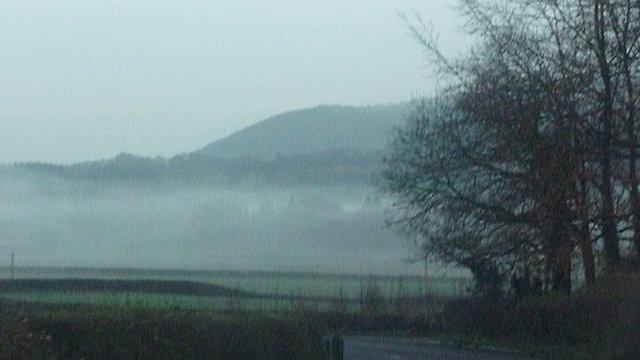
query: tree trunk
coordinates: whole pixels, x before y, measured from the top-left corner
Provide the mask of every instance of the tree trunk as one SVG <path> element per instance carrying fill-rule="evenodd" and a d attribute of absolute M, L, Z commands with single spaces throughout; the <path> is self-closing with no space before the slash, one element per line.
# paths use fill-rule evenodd
<path fill-rule="evenodd" d="M 616 272 L 621 266 L 620 252 L 613 197 L 611 161 L 611 141 L 613 106 L 613 89 L 610 65 L 608 61 L 604 17 L 604 4 L 602 0 L 595 0 L 594 5 L 594 33 L 596 41 L 596 55 L 603 83 L 601 124 L 602 128 L 600 134 L 600 156 L 601 180 L 600 189 L 602 204 L 601 210 L 602 232 L 604 243 L 604 251 L 608 272 Z"/>
<path fill-rule="evenodd" d="M 580 199 L 579 203 L 580 209 L 580 218 L 581 223 L 580 232 L 578 235 L 578 244 L 580 248 L 586 283 L 591 285 L 595 283 L 595 262 L 589 226 L 590 225 L 589 214 L 589 205 L 586 181 L 582 180 L 580 182 Z"/>
<path fill-rule="evenodd" d="M 640 195 L 638 191 L 637 160 L 637 156 L 636 149 L 637 145 L 636 136 L 634 128 L 634 119 L 628 119 L 628 136 L 630 137 L 629 142 L 629 179 L 630 203 L 632 216 L 633 236 L 633 241 L 636 251 L 637 258 L 640 259 Z M 634 116 L 632 112 L 629 116 Z"/>
<path fill-rule="evenodd" d="M 571 259 L 571 249 L 565 246 L 563 246 L 555 250 L 555 258 L 553 262 L 553 285 L 556 292 L 568 295 L 571 293 L 571 276 L 572 272 Z"/>
<path fill-rule="evenodd" d="M 571 223 L 570 210 L 567 204 L 567 193 L 563 191 L 554 196 L 551 200 L 556 203 L 551 207 L 549 229 L 548 250 L 547 257 L 552 277 L 551 282 L 553 291 L 567 295 L 571 293 L 572 254 L 575 244 L 572 240 L 572 227 Z"/>
<path fill-rule="evenodd" d="M 635 124 L 636 118 L 635 90 L 632 78 L 629 57 L 626 49 L 621 49 L 624 53 L 622 54 L 623 58 L 623 72 L 625 80 L 625 84 L 627 91 L 627 113 L 626 122 L 628 143 L 629 159 L 629 180 L 630 202 L 632 218 L 633 233 L 633 240 L 636 250 L 637 258 L 640 259 L 640 195 L 638 190 L 637 159 L 637 137 Z"/>
<path fill-rule="evenodd" d="M 585 280 L 587 284 L 592 285 L 595 283 L 595 262 L 591 240 L 589 233 L 589 224 L 587 223 L 582 225 L 582 230 L 579 236 L 579 246 L 581 251 L 582 263 L 583 263 Z"/>
<path fill-rule="evenodd" d="M 603 154 L 603 158 L 601 161 L 602 183 L 600 188 L 602 203 L 601 215 L 602 227 L 602 233 L 604 241 L 604 251 L 607 264 L 607 270 L 610 272 L 616 272 L 621 266 L 620 248 L 619 243 L 617 227 L 615 220 L 615 214 L 613 198 L 613 192 L 611 180 L 611 169 L 609 156 Z"/>

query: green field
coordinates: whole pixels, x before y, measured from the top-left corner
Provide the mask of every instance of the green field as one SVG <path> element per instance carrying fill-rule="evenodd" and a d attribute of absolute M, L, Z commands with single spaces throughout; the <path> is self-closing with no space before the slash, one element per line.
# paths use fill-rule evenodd
<path fill-rule="evenodd" d="M 182 271 L 160 270 L 64 268 L 21 268 L 14 271 L 14 279 L 91 279 L 109 281 L 125 280 L 129 281 L 150 280 L 155 282 L 172 281 L 213 284 L 233 290 L 245 291 L 250 296 L 230 297 L 219 295 L 207 296 L 179 293 L 157 293 L 143 291 L 102 291 L 93 288 L 82 291 L 63 289 L 50 289 L 42 290 L 22 289 L 0 292 L 0 297 L 9 300 L 45 303 L 106 305 L 115 306 L 136 306 L 168 308 L 204 309 L 225 311 L 239 309 L 246 310 L 287 311 L 302 306 L 310 309 L 324 311 L 334 309 L 338 306 L 345 311 L 359 311 L 365 293 L 373 289 L 384 304 L 392 304 L 400 299 L 432 297 L 456 297 L 465 295 L 471 284 L 466 278 L 431 278 L 416 276 L 389 276 L 333 274 L 257 272 L 235 271 Z M 3 267 L 0 271 L 0 278 L 11 278 L 10 270 Z"/>
<path fill-rule="evenodd" d="M 33 302 L 53 304 L 82 304 L 133 308 L 137 307 L 166 309 L 175 308 L 219 311 L 242 310 L 288 311 L 299 305 L 295 301 L 266 299 L 238 299 L 215 297 L 180 295 L 173 295 L 142 293 L 134 293 L 124 292 L 120 293 L 106 292 L 11 292 L 0 295 L 4 299 L 25 302 Z M 318 310 L 330 310 L 332 305 L 328 302 L 318 302 Z"/>

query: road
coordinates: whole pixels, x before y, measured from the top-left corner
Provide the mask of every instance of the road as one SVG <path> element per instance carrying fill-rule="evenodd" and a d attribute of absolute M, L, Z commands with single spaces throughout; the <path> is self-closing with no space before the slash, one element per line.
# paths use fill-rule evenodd
<path fill-rule="evenodd" d="M 518 360 L 531 359 L 530 357 L 498 351 L 470 349 L 466 348 L 459 348 L 421 340 L 412 340 L 364 337 L 346 337 L 344 340 L 344 360 L 367 360 L 384 359 L 386 360 L 403 359 L 479 359 L 486 360 L 490 359 L 507 360 Z"/>

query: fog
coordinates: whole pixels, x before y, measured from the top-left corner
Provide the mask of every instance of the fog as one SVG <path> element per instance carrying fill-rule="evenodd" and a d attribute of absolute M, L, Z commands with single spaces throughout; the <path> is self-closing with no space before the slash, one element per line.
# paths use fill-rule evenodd
<path fill-rule="evenodd" d="M 414 0 L 384 1 L 164 1 L 144 2 L 88 1 L 43 2 L 31 0 L 0 2 L 0 163 L 0 178 L 0 265 L 7 264 L 15 251 L 18 266 L 77 266 L 344 272 L 357 273 L 424 273 L 424 265 L 408 262 L 416 253 L 407 237 L 385 225 L 387 202 L 366 179 L 379 175 L 382 168 L 378 158 L 394 127 L 404 120 L 409 100 L 436 92 L 438 79 L 425 70 L 425 61 L 400 14 L 414 11 L 441 30 L 444 54 L 455 54 L 470 46 L 470 39 L 460 31 L 463 24 L 454 8 L 456 0 L 428 2 Z M 26 162 L 36 171 L 28 177 L 6 175 Z M 334 104 L 382 106 L 342 107 Z"/>
<path fill-rule="evenodd" d="M 24 179 L 19 182 L 4 182 L 2 189 L 4 201 L 0 203 L 0 231 L 9 250 L 17 252 L 17 263 L 21 266 L 74 266 L 195 269 L 224 269 L 366 273 L 423 273 L 423 265 L 410 265 L 407 261 L 412 252 L 408 241 L 394 230 L 385 226 L 385 203 L 372 187 L 334 186 L 312 186 L 256 188 L 197 186 L 180 186 L 160 187 L 137 185 L 115 185 L 106 190 L 97 190 L 93 185 L 82 188 L 62 180 L 27 183 Z M 0 264 L 8 264 L 8 252 L 0 260 Z"/>

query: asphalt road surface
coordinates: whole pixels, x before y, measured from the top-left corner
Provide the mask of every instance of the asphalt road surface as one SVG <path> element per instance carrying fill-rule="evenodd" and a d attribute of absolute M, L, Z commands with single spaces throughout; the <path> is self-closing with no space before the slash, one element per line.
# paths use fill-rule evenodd
<path fill-rule="evenodd" d="M 460 348 L 419 340 L 390 339 L 384 338 L 358 337 L 346 337 L 344 340 L 344 360 L 363 360 L 386 359 L 384 360 L 405 359 L 481 359 L 516 360 L 531 359 L 530 357 L 498 351 L 482 350 L 464 348 Z"/>

